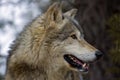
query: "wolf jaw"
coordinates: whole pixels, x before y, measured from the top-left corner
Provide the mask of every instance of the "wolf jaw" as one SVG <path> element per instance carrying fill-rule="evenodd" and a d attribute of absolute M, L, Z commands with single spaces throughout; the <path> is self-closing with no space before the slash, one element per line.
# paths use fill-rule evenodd
<path fill-rule="evenodd" d="M 65 54 L 64 57 L 64 59 L 68 62 L 70 66 L 76 69 L 77 69 L 82 72 L 88 72 L 89 64 L 79 59 L 73 55 L 69 54 Z"/>

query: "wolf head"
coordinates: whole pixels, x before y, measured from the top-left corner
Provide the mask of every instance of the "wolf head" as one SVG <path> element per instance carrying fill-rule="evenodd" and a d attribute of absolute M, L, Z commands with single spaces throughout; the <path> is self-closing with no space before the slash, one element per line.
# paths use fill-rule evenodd
<path fill-rule="evenodd" d="M 52 58 L 48 58 L 51 64 L 52 62 L 52 66 L 55 66 L 59 68 L 65 66 L 63 67 L 68 67 L 70 69 L 77 71 L 86 72 L 88 71 L 89 63 L 89 62 L 93 62 L 97 60 L 103 55 L 99 50 L 92 46 L 87 42 L 85 41 L 82 30 L 81 30 L 79 25 L 75 19 L 74 18 L 75 15 L 77 11 L 76 9 L 73 9 L 65 13 L 62 13 L 61 6 L 59 3 L 56 3 L 51 6 L 50 7 L 47 11 L 44 16 L 44 26 L 45 36 L 43 40 L 44 41 L 43 43 L 46 48 L 47 53 L 46 54 L 50 56 L 47 56 Z"/>

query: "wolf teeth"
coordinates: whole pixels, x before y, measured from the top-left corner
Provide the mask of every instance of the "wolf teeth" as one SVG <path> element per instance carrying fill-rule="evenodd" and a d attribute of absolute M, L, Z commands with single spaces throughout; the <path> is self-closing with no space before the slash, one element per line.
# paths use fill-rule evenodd
<path fill-rule="evenodd" d="M 87 64 L 85 63 L 84 62 L 83 67 L 86 67 Z"/>

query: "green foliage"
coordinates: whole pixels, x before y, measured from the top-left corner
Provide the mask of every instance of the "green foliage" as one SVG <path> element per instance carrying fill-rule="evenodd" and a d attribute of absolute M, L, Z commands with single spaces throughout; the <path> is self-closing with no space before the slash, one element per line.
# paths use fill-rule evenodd
<path fill-rule="evenodd" d="M 111 36 L 115 39 L 115 42 L 116 42 L 116 40 L 119 40 L 119 42 L 120 42 L 120 14 L 116 14 L 116 15 L 114 15 L 109 19 L 108 24 L 110 26 L 110 29 L 109 31 Z M 119 44 L 120 44 L 120 43 Z"/>
<path fill-rule="evenodd" d="M 112 62 L 112 66 L 107 70 L 110 72 L 114 75 L 114 79 L 111 80 L 120 80 L 120 75 L 119 77 L 120 73 L 120 14 L 116 14 L 114 15 L 108 20 L 108 24 L 110 28 L 109 31 L 110 37 L 111 35 L 113 42 L 112 40 L 113 44 L 112 49 L 110 51 L 110 59 Z"/>

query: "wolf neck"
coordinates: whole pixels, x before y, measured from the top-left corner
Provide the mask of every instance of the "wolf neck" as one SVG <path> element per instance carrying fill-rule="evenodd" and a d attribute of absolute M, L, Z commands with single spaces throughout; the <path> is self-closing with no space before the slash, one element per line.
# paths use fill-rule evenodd
<path fill-rule="evenodd" d="M 70 70 L 65 69 L 67 68 L 62 68 L 56 71 L 52 70 L 54 69 L 50 70 L 49 69 L 49 73 L 48 71 L 46 75 L 47 79 L 44 80 L 79 80 L 79 76 L 77 72 L 74 72 Z"/>

